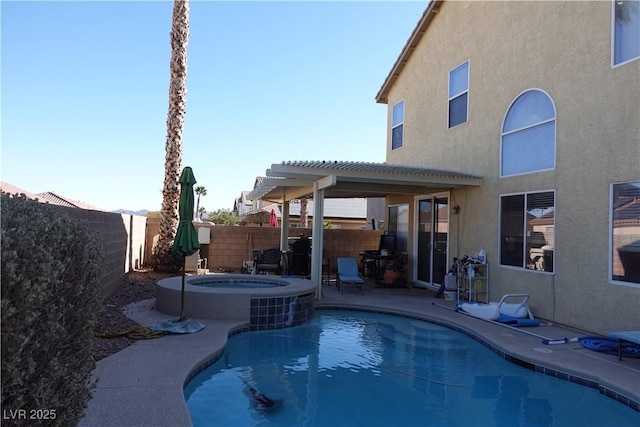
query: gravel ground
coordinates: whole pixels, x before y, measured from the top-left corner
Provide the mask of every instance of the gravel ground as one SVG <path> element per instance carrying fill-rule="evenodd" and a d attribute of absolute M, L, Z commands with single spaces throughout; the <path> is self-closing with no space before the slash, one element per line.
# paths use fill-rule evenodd
<path fill-rule="evenodd" d="M 155 298 L 155 284 L 157 280 L 167 277 L 173 276 L 176 274 L 157 273 L 153 271 L 136 271 L 128 274 L 119 288 L 104 303 L 104 309 L 102 317 L 97 328 L 97 332 L 121 332 L 129 330 L 139 325 L 124 315 L 122 309 L 129 304 L 153 298 Z M 114 354 L 136 342 L 136 340 L 125 337 L 107 338 L 97 337 L 94 352 L 94 357 L 96 361 Z"/>

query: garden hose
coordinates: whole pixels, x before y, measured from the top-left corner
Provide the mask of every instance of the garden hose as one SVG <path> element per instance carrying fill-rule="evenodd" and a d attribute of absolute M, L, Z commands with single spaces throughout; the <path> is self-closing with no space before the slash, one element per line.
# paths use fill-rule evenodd
<path fill-rule="evenodd" d="M 136 340 L 151 339 L 158 338 L 168 334 L 168 332 L 164 331 L 157 331 L 141 325 L 138 325 L 128 330 L 119 332 L 96 332 L 94 336 L 101 338 L 112 338 L 125 337 Z"/>

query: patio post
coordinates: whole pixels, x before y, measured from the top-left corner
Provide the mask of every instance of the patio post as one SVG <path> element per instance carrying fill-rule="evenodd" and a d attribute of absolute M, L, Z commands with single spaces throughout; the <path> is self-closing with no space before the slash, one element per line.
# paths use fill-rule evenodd
<path fill-rule="evenodd" d="M 317 285 L 316 292 L 316 299 L 321 299 L 322 295 L 322 267 L 323 245 L 324 194 L 324 189 L 320 189 L 318 181 L 314 182 L 314 192 L 313 194 L 314 206 L 312 230 L 313 234 L 311 268 L 311 280 Z"/>

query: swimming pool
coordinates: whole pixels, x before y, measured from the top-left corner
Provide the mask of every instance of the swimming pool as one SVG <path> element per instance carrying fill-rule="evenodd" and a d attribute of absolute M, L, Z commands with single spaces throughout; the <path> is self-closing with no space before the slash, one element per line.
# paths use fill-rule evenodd
<path fill-rule="evenodd" d="M 473 426 L 484 425 L 507 426 L 572 426 L 581 425 L 616 426 L 637 425 L 638 412 L 589 388 L 536 372 L 506 361 L 479 342 L 461 333 L 432 323 L 402 317 L 355 311 L 319 310 L 312 322 L 289 329 L 243 333 L 230 338 L 220 359 L 195 377 L 186 385 L 184 393 L 194 426 L 251 426 L 267 424 L 278 426 L 306 425 L 321 426 Z M 283 404 L 272 411 L 258 405 L 251 388 Z"/>

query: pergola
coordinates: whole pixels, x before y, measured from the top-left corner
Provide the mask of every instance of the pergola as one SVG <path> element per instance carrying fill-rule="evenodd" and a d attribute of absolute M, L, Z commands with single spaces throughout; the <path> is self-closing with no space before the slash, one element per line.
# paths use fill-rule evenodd
<path fill-rule="evenodd" d="M 266 176 L 258 179 L 254 188 L 247 198 L 254 200 L 260 199 L 282 204 L 281 249 L 286 249 L 288 244 L 289 216 L 289 204 L 291 200 L 312 196 L 314 201 L 313 222 L 313 241 L 311 259 L 311 280 L 317 284 L 316 298 L 321 299 L 323 238 L 324 198 L 361 198 L 384 197 L 391 195 L 418 195 L 465 186 L 479 186 L 483 183 L 481 177 L 451 171 L 413 166 L 378 163 L 334 161 L 285 161 L 279 164 L 273 164 L 266 172 Z"/>

